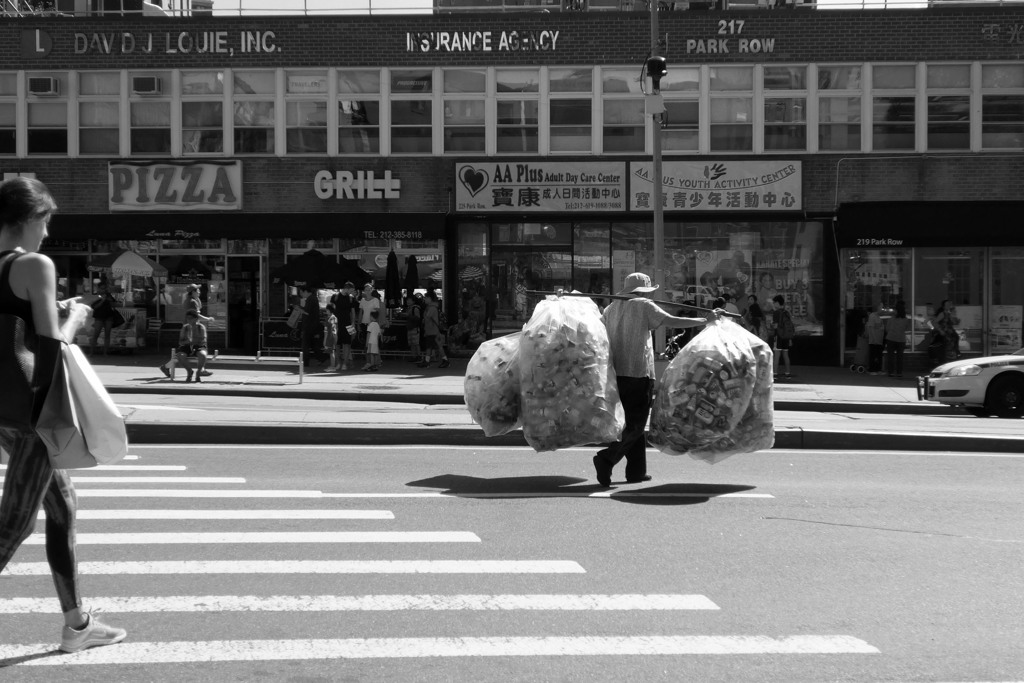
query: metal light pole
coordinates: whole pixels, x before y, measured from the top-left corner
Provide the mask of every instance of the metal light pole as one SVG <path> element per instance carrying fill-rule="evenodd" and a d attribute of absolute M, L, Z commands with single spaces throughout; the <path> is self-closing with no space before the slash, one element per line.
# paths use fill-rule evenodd
<path fill-rule="evenodd" d="M 660 79 L 667 71 L 665 58 L 660 54 L 658 12 L 658 0 L 650 0 L 650 36 L 651 40 L 650 55 L 646 63 L 646 69 L 652 80 L 652 94 L 647 100 L 647 108 L 652 117 L 652 186 L 653 218 L 654 284 L 663 287 L 658 290 L 664 293 L 665 278 L 664 273 L 664 254 L 665 250 L 664 225 L 662 154 L 662 126 L 665 110 L 664 103 L 660 90 Z M 665 330 L 660 326 L 655 332 L 655 344 L 657 349 L 663 349 L 665 345 Z"/>
<path fill-rule="evenodd" d="M 664 285 L 664 215 L 662 193 L 662 122 L 664 107 L 660 92 L 660 75 L 652 77 L 652 89 L 656 104 L 652 118 L 653 125 L 652 146 L 652 191 L 653 213 L 654 266 L 654 284 Z M 658 0 L 651 0 L 650 13 L 651 47 L 651 58 L 660 56 L 658 14 Z"/>

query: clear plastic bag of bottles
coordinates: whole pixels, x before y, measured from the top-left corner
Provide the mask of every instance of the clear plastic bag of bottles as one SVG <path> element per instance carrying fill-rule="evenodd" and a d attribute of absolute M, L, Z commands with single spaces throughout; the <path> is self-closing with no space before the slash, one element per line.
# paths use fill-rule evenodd
<path fill-rule="evenodd" d="M 525 439 L 538 452 L 589 444 L 613 442 L 619 438 L 625 423 L 624 415 L 611 362 L 609 338 L 597 305 L 588 297 L 550 297 L 538 304 L 532 316 L 523 329 L 520 350 L 522 424 Z"/>
<path fill-rule="evenodd" d="M 673 359 L 664 372 L 655 397 L 651 418 L 650 439 L 655 447 L 668 454 L 687 454 L 696 459 L 714 463 L 734 454 L 771 448 L 774 443 L 773 412 L 773 364 L 772 351 L 768 344 L 728 318 L 712 322 Z"/>
<path fill-rule="evenodd" d="M 520 427 L 520 377 L 519 354 L 521 332 L 487 341 L 481 344 L 468 363 L 464 383 L 465 402 L 473 421 L 481 426 L 486 436 L 490 437 L 504 434 Z"/>

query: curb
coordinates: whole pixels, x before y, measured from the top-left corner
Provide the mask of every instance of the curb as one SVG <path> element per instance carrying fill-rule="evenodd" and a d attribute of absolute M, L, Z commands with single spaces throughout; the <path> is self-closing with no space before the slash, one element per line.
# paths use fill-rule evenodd
<path fill-rule="evenodd" d="M 128 423 L 127 429 L 130 442 L 138 444 L 182 443 L 204 445 L 257 443 L 272 445 L 395 445 L 468 446 L 491 447 L 496 446 L 529 447 L 520 430 L 496 437 L 486 437 L 478 427 L 422 426 L 389 425 L 385 428 L 371 425 L 338 426 L 175 423 Z M 776 429 L 774 449 L 794 450 L 868 450 L 1018 453 L 1024 452 L 1024 438 L 923 433 L 900 433 L 815 430 L 789 427 Z"/>
<path fill-rule="evenodd" d="M 288 390 L 247 387 L 243 389 L 199 388 L 184 384 L 174 389 L 174 395 L 235 397 L 240 396 L 259 398 L 405 403 L 429 405 L 464 405 L 464 396 L 455 394 L 375 392 L 371 391 L 329 391 L 313 389 Z M 774 401 L 774 410 L 807 412 L 877 413 L 938 416 L 950 414 L 957 409 L 932 402 L 908 403 L 843 402 L 823 400 L 783 400 Z M 168 394 L 168 389 L 161 387 L 135 387 L 113 386 L 107 388 L 109 394 Z"/>

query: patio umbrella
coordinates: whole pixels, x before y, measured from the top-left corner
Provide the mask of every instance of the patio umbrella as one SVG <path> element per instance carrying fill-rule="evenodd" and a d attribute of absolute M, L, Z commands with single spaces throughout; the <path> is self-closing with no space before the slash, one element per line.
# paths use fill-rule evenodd
<path fill-rule="evenodd" d="M 402 306 L 402 286 L 400 278 L 397 256 L 393 249 L 388 253 L 385 280 L 385 299 L 386 307 L 391 308 L 396 308 Z"/>
<path fill-rule="evenodd" d="M 482 279 L 484 274 L 483 270 L 479 267 L 474 265 L 468 265 L 461 270 L 459 274 L 459 280 L 471 280 Z"/>
<path fill-rule="evenodd" d="M 357 287 L 370 280 L 370 276 L 353 261 L 342 258 L 341 263 L 317 250 L 312 249 L 292 259 L 270 273 L 273 284 L 283 283 L 292 286 L 300 287 L 304 286 L 317 287 L 338 288 L 347 280 L 351 280 Z"/>
<path fill-rule="evenodd" d="M 346 281 L 351 281 L 357 290 L 371 280 L 371 276 L 359 266 L 358 261 L 340 257 L 337 263 L 328 259 L 329 265 L 322 274 L 322 283 L 325 288 L 334 289 L 340 289 Z"/>
<path fill-rule="evenodd" d="M 415 255 L 410 255 L 407 259 L 407 267 L 404 279 L 404 285 L 407 295 L 412 295 L 419 286 L 419 278 L 417 261 Z"/>
<path fill-rule="evenodd" d="M 187 278 L 191 280 L 204 279 L 208 279 L 212 274 L 212 270 L 200 259 L 190 255 L 177 255 L 162 260 L 162 265 L 166 268 L 169 275 Z"/>
<path fill-rule="evenodd" d="M 87 269 L 92 272 L 108 272 L 114 275 L 130 275 L 155 278 L 166 277 L 168 271 L 165 267 L 138 253 L 130 250 L 121 250 L 97 257 L 87 264 Z"/>

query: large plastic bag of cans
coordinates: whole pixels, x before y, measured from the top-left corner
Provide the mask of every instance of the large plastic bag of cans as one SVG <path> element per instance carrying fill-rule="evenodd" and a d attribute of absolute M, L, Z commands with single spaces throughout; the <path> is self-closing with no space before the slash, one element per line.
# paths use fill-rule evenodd
<path fill-rule="evenodd" d="M 724 318 L 712 322 L 685 347 L 665 369 L 655 397 L 651 418 L 650 438 L 653 445 L 667 454 L 688 454 L 693 458 L 715 463 L 731 455 L 771 448 L 774 444 L 772 382 L 773 364 L 772 351 L 768 344 L 729 319 Z"/>
<path fill-rule="evenodd" d="M 587 297 L 549 297 L 537 305 L 532 316 L 523 329 L 520 350 L 522 430 L 527 441 L 538 453 L 587 444 L 615 442 L 621 434 L 625 421 L 611 359 L 609 339 L 597 305 Z"/>
<path fill-rule="evenodd" d="M 486 436 L 499 436 L 520 427 L 520 370 L 519 357 L 521 332 L 487 341 L 481 344 L 468 363 L 464 383 L 465 402 L 473 421 L 481 426 Z"/>

